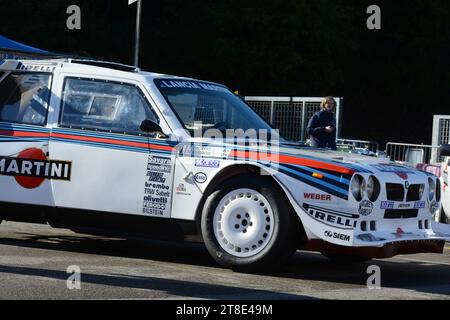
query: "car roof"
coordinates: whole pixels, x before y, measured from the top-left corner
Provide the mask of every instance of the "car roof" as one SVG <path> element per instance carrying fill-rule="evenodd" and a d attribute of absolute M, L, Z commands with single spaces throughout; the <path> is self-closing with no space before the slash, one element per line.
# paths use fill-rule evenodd
<path fill-rule="evenodd" d="M 200 81 L 218 85 L 222 85 L 217 83 L 190 78 L 152 72 L 143 71 L 136 67 L 119 63 L 86 59 L 69 59 L 65 58 L 63 59 L 31 60 L 18 59 L 20 60 L 4 60 L 3 64 L 0 64 L 0 69 L 37 72 L 53 72 L 58 68 L 62 70 L 79 74 L 110 76 L 133 79 L 142 79 L 151 81 L 155 79 L 174 79 L 194 81 Z"/>

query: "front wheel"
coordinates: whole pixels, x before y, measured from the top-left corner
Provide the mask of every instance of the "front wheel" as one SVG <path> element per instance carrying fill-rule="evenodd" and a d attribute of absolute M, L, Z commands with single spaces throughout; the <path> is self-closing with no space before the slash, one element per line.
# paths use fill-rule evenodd
<path fill-rule="evenodd" d="M 250 272 L 259 271 L 267 271 L 281 265 L 289 259 L 296 250 L 296 238 L 298 222 L 284 196 L 277 191 L 271 181 L 267 178 L 258 176 L 249 175 L 230 179 L 213 193 L 206 201 L 203 212 L 201 226 L 203 239 L 209 252 L 218 263 L 225 267 L 238 271 Z"/>

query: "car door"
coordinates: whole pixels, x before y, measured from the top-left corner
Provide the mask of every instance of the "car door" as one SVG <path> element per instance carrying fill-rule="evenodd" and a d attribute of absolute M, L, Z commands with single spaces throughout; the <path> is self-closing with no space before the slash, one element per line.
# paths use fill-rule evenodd
<path fill-rule="evenodd" d="M 160 118 L 139 86 L 132 83 L 116 82 L 97 79 L 73 77 L 65 75 L 61 98 L 60 117 L 58 126 L 51 131 L 50 152 L 56 158 L 71 160 L 71 183 L 64 183 L 60 181 L 53 181 L 56 206 L 63 208 L 72 208 L 91 211 L 108 212 L 166 218 L 170 217 L 173 185 L 174 159 L 172 152 L 173 143 L 166 140 L 142 135 L 140 125 L 144 119 L 162 123 Z"/>
<path fill-rule="evenodd" d="M 14 71 L 0 72 L 0 203 L 13 203 L 30 205 L 53 206 L 54 202 L 51 183 L 51 179 L 64 179 L 68 178 L 67 163 L 50 159 L 48 150 L 50 131 L 47 125 L 47 121 L 53 74 L 49 72 L 26 72 L 18 71 L 14 67 Z M 6 211 L 1 214 L 5 219 Z"/>

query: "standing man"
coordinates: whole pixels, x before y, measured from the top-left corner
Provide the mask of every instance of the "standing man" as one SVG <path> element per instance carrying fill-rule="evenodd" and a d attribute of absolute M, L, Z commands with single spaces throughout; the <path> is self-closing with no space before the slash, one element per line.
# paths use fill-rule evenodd
<path fill-rule="evenodd" d="M 325 98 L 322 102 L 321 105 L 322 110 L 315 114 L 311 119 L 308 125 L 307 130 L 310 137 L 311 142 L 311 146 L 319 148 L 328 148 L 333 150 L 337 150 L 336 143 L 336 120 L 334 114 L 336 103 L 334 98 L 330 96 Z"/>

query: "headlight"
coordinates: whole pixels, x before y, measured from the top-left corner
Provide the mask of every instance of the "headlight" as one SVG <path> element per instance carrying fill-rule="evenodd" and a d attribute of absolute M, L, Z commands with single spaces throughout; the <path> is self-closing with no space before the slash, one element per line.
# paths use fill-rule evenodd
<path fill-rule="evenodd" d="M 430 178 L 428 179 L 429 187 L 429 193 L 428 198 L 430 202 L 434 199 L 435 195 L 436 188 L 436 184 L 434 180 L 435 179 Z"/>
<path fill-rule="evenodd" d="M 432 201 L 430 205 L 430 212 L 432 215 L 436 213 L 437 213 L 440 208 L 440 206 L 438 202 L 436 201 Z"/>
<path fill-rule="evenodd" d="M 381 190 L 379 180 L 373 176 L 370 176 L 367 182 L 367 195 L 369 199 L 371 202 L 375 202 L 378 198 Z"/>
<path fill-rule="evenodd" d="M 351 183 L 351 191 L 353 196 L 357 201 L 361 201 L 364 196 L 366 189 L 366 183 L 363 177 L 359 175 L 355 175 L 352 180 Z"/>

